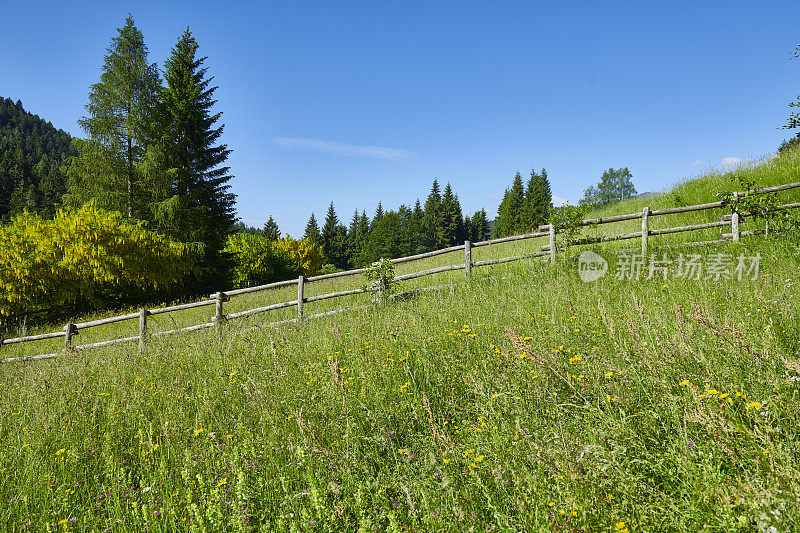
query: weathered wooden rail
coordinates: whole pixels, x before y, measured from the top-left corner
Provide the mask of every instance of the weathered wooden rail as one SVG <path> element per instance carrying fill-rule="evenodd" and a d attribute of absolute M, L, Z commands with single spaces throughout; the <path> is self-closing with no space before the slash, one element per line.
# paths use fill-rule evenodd
<path fill-rule="evenodd" d="M 335 273 L 283 281 L 257 286 L 214 293 L 206 300 L 152 309 L 142 309 L 137 312 L 84 322 L 67 323 L 61 331 L 4 339 L 0 338 L 0 346 L 64 337 L 64 350 L 47 354 L 0 359 L 2 363 L 49 359 L 67 353 L 110 345 L 137 341 L 139 350 L 144 349 L 149 338 L 213 328 L 221 333 L 226 321 L 290 307 L 296 307 L 297 318 L 266 323 L 253 328 L 301 322 L 346 311 L 366 308 L 370 305 L 336 309 L 304 316 L 304 304 L 335 298 L 370 292 L 366 287 L 305 297 L 305 286 L 310 283 L 363 273 L 368 269 L 356 269 Z M 738 241 L 742 236 L 762 234 L 769 230 L 740 231 L 740 224 L 749 213 L 732 212 L 723 216 L 720 221 L 660 229 L 650 229 L 650 217 L 729 207 L 728 203 L 723 200 L 696 205 L 652 210 L 647 206 L 640 212 L 583 220 L 578 225 L 582 227 L 594 227 L 605 224 L 641 219 L 641 231 L 574 239 L 569 242 L 557 243 L 558 228 L 551 224 L 539 227 L 536 232 L 472 243 L 468 240 L 462 245 L 390 260 L 394 265 L 464 250 L 464 262 L 396 276 L 395 281 L 402 281 L 450 271 L 463 270 L 468 281 L 473 268 L 532 258 L 548 256 L 550 263 L 555 263 L 559 247 L 617 241 L 640 238 L 642 255 L 648 254 L 650 237 L 720 227 L 731 227 L 730 233 L 722 233 L 719 239 L 688 244 L 708 244 L 729 240 Z M 155 315 L 214 305 L 215 311 L 212 322 L 148 334 L 148 317 Z M 224 304 L 232 296 L 277 289 L 291 286 L 297 286 L 297 299 L 254 308 L 224 315 Z M 548 236 L 550 243 L 540 246 L 540 251 L 496 259 L 472 261 L 473 248 Z M 138 318 L 138 335 L 73 346 L 72 340 L 81 330 Z M 767 194 L 800 187 L 800 182 L 747 191 L 750 194 Z M 800 208 L 799 202 L 776 206 L 773 211 Z M 400 295 L 441 288 L 452 284 L 416 289 Z M 737 191 L 733 197 L 745 194 Z"/>

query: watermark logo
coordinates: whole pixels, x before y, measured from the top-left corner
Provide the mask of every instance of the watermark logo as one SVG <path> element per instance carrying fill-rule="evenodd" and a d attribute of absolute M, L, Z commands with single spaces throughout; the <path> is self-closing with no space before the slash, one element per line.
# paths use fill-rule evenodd
<path fill-rule="evenodd" d="M 593 282 L 600 278 L 605 276 L 608 269 L 608 263 L 603 257 L 596 253 L 591 251 L 584 251 L 579 254 L 578 259 L 578 273 L 582 282 Z"/>
<path fill-rule="evenodd" d="M 623 251 L 616 254 L 612 278 L 619 280 L 634 280 L 659 278 L 665 281 L 671 277 L 676 279 L 711 280 L 741 280 L 748 279 L 754 280 L 759 277 L 761 257 L 758 253 L 754 256 L 713 253 L 705 257 L 699 254 L 680 254 L 676 257 L 670 257 L 666 254 L 657 255 L 652 253 L 648 259 L 641 254 Z M 578 255 L 578 274 L 583 282 L 591 282 L 605 276 L 609 268 L 607 260 L 595 252 L 585 251 Z"/>

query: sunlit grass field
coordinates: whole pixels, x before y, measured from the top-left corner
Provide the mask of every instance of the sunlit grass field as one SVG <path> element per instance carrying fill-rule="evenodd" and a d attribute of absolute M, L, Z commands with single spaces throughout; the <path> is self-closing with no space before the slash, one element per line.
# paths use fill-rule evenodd
<path fill-rule="evenodd" d="M 213 330 L 153 339 L 141 355 L 134 344 L 82 352 L 53 360 L 0 366 L 0 522 L 10 530 L 131 531 L 413 530 L 684 531 L 791 531 L 800 529 L 800 354 L 799 290 L 800 242 L 793 233 L 693 249 L 692 254 L 762 255 L 757 279 L 658 279 L 618 280 L 613 275 L 585 284 L 565 252 L 554 266 L 535 259 L 476 269 L 468 283 L 461 271 L 404 283 L 400 289 L 460 281 L 455 287 L 290 326 L 245 331 L 268 315 L 228 322 L 220 336 Z M 759 186 L 799 180 L 797 157 L 770 161 L 746 172 L 760 173 Z M 226 312 L 297 298 L 294 286 L 284 292 L 247 294 L 226 304 Z M 202 307 L 155 326 L 165 329 L 208 320 L 213 311 Z M 475 251 L 500 257 L 537 250 L 544 240 Z M 360 277 L 309 285 L 309 296 L 364 284 Z M 398 273 L 463 261 L 463 252 L 422 263 L 398 266 Z M 685 194 L 688 204 L 711 200 L 716 186 L 689 183 L 697 194 Z M 336 298 L 305 309 L 308 314 L 344 305 Z M 665 208 L 649 198 L 614 208 L 633 213 L 639 204 Z M 633 241 L 590 247 L 604 255 L 614 248 L 639 246 Z M 349 303 L 362 306 L 370 297 L 361 294 Z M 673 239 L 700 240 L 695 234 L 680 234 Z M 688 215 L 670 226 L 695 222 Z"/>

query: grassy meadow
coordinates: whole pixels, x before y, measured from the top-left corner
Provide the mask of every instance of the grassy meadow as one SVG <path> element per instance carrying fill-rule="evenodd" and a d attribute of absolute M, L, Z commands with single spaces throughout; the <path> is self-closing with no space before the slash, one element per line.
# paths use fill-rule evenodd
<path fill-rule="evenodd" d="M 476 269 L 468 283 L 379 306 L 289 326 L 246 331 L 252 324 L 281 318 L 280 312 L 229 322 L 222 337 L 211 330 L 154 339 L 140 355 L 134 344 L 94 350 L 40 362 L 0 366 L 0 522 L 8 531 L 463 531 L 794 531 L 800 529 L 800 286 L 800 237 L 792 232 L 692 249 L 691 253 L 761 256 L 758 277 L 697 280 L 676 277 L 629 280 L 609 276 L 588 284 L 578 278 L 575 261 L 524 261 Z M 714 200 L 717 193 L 736 189 L 729 176 L 710 174 L 657 197 L 627 201 L 594 216 Z M 762 186 L 799 180 L 800 157 L 795 154 L 741 170 Z M 226 313 L 293 298 L 296 288 L 233 298 Z M 545 240 L 477 249 L 473 260 L 535 251 Z M 164 329 L 208 320 L 212 309 L 202 307 L 155 324 Z M 398 267 L 397 274 L 462 261 L 463 252 Z M 360 277 L 308 285 L 312 295 L 364 284 Z M 722 210 L 671 217 L 668 226 L 719 220 Z M 401 290 L 464 279 L 461 271 L 403 283 Z M 306 307 L 309 314 L 344 305 L 338 298 Z M 637 240 L 589 248 L 608 255 L 611 249 L 638 246 Z M 637 231 L 634 222 L 599 227 L 604 231 Z M 697 234 L 677 234 L 659 243 L 700 240 Z M 719 237 L 716 227 L 705 238 Z"/>

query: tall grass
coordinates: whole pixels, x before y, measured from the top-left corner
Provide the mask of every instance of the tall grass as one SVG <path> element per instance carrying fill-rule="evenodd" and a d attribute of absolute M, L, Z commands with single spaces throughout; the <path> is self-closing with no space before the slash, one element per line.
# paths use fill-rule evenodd
<path fill-rule="evenodd" d="M 249 331 L 231 321 L 222 337 L 211 331 L 157 339 L 140 355 L 133 346 L 102 349 L 48 361 L 0 366 L 0 522 L 10 530 L 88 531 L 457 530 L 664 531 L 792 531 L 800 529 L 800 388 L 799 248 L 797 236 L 785 235 L 722 245 L 701 253 L 762 254 L 758 279 L 662 279 L 618 280 L 612 275 L 590 284 L 580 282 L 573 262 L 563 260 L 553 267 L 529 261 L 475 270 L 471 282 L 423 296 L 296 326 Z"/>
<path fill-rule="evenodd" d="M 730 254 L 761 252 L 763 273 L 756 281 L 602 280 L 588 286 L 579 281 L 572 265 L 511 264 L 449 291 L 297 327 L 216 336 L 204 333 L 157 341 L 141 356 L 127 349 L 104 350 L 42 363 L 4 366 L 0 418 L 0 521 L 14 528 L 129 531 L 189 529 L 223 531 L 278 530 L 488 529 L 645 530 L 696 531 L 705 527 L 725 531 L 800 527 L 798 508 L 798 404 L 800 321 L 797 312 L 797 242 L 772 237 L 753 248 L 731 243 L 720 249 Z"/>

